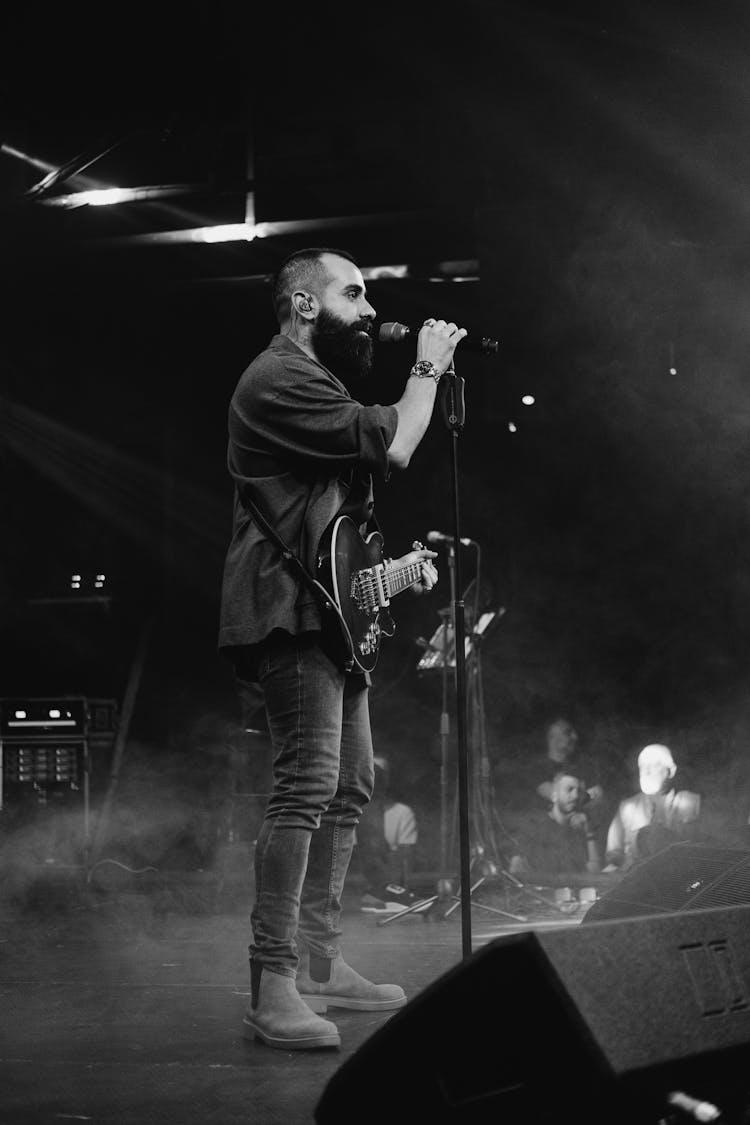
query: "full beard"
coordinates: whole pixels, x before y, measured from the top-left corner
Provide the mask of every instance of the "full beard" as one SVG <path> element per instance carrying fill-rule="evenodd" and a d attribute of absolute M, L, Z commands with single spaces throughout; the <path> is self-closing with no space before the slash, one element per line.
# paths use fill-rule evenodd
<path fill-rule="evenodd" d="M 312 340 L 316 355 L 322 364 L 344 381 L 348 378 L 361 378 L 369 374 L 373 364 L 374 346 L 367 321 L 360 321 L 353 325 L 347 324 L 335 314 L 322 307 L 315 323 Z M 362 336 L 362 331 L 369 333 Z"/>

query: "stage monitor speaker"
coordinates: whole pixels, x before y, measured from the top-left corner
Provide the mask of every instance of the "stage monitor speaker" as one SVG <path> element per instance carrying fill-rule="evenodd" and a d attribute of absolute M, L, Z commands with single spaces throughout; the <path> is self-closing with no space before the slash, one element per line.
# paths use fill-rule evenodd
<path fill-rule="evenodd" d="M 606 891 L 589 909 L 583 920 L 583 924 L 631 917 L 750 904 L 750 851 L 683 842 L 672 845 L 639 863 L 626 873 L 620 883 Z"/>
<path fill-rule="evenodd" d="M 513 934 L 500 937 L 471 955 L 419 994 L 366 1041 L 332 1076 L 314 1111 L 317 1125 L 364 1125 L 371 1122 L 454 1122 L 463 1125 L 535 1125 L 572 1120 L 579 1125 L 654 1125 L 671 1117 L 667 1099 L 674 1091 L 720 1109 L 723 1122 L 743 1121 L 750 1090 L 750 906 Z"/>

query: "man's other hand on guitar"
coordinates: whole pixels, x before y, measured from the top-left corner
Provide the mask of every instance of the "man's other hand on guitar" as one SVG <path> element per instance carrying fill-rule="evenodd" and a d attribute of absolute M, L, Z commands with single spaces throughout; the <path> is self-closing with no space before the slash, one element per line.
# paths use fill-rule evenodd
<path fill-rule="evenodd" d="M 428 592 L 434 587 L 438 580 L 438 572 L 432 560 L 437 557 L 437 553 L 421 546 L 404 556 L 401 561 L 405 566 L 414 563 L 421 563 L 421 576 L 419 580 L 412 588 L 417 595 Z"/>

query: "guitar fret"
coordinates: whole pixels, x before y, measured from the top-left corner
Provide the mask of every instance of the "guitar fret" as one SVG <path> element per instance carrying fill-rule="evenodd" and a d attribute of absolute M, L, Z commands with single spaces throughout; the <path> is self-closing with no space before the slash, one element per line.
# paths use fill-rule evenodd
<path fill-rule="evenodd" d="M 390 568 L 382 564 L 359 570 L 353 580 L 352 592 L 361 609 L 368 612 L 375 612 L 381 603 L 381 593 L 387 600 L 392 596 L 403 591 L 419 581 L 422 571 L 421 563 L 412 563 Z"/>
<path fill-rule="evenodd" d="M 390 595 L 398 593 L 412 585 L 421 577 L 421 563 L 410 563 L 387 572 L 387 582 Z"/>

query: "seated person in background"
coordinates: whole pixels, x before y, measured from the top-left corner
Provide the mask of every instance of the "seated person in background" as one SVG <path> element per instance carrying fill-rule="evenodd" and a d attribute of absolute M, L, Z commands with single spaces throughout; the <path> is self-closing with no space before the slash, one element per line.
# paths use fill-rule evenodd
<path fill-rule="evenodd" d="M 510 858 L 509 871 L 517 877 L 543 885 L 562 885 L 573 876 L 599 872 L 601 868 L 599 849 L 584 809 L 584 800 L 586 789 L 584 780 L 563 769 L 553 779 L 551 794 L 551 805 L 547 813 L 530 813 L 529 821 L 518 842 L 518 851 Z"/>
<path fill-rule="evenodd" d="M 622 801 L 612 820 L 608 831 L 605 860 L 608 868 L 628 868 L 635 862 L 655 853 L 668 845 L 693 836 L 700 816 L 701 799 L 699 794 L 686 790 L 677 790 L 674 783 L 677 767 L 670 749 L 662 744 L 650 744 L 643 748 L 638 757 L 640 792 Z"/>
<path fill-rule="evenodd" d="M 408 888 L 418 836 L 416 817 L 411 807 L 395 798 L 391 786 L 390 765 L 382 754 L 374 758 L 375 770 L 375 785 L 372 799 L 361 818 L 357 830 L 357 853 L 366 883 L 361 905 L 362 911 L 374 913 L 394 912 L 412 904 L 416 896 Z"/>
<path fill-rule="evenodd" d="M 542 776 L 536 788 L 537 794 L 547 803 L 551 802 L 554 778 L 563 768 L 573 776 L 590 779 L 584 794 L 582 803 L 590 806 L 592 810 L 601 803 L 603 795 L 602 787 L 597 783 L 594 765 L 580 749 L 578 734 L 571 722 L 561 717 L 549 723 L 545 729 L 546 753 L 542 768 Z"/>

